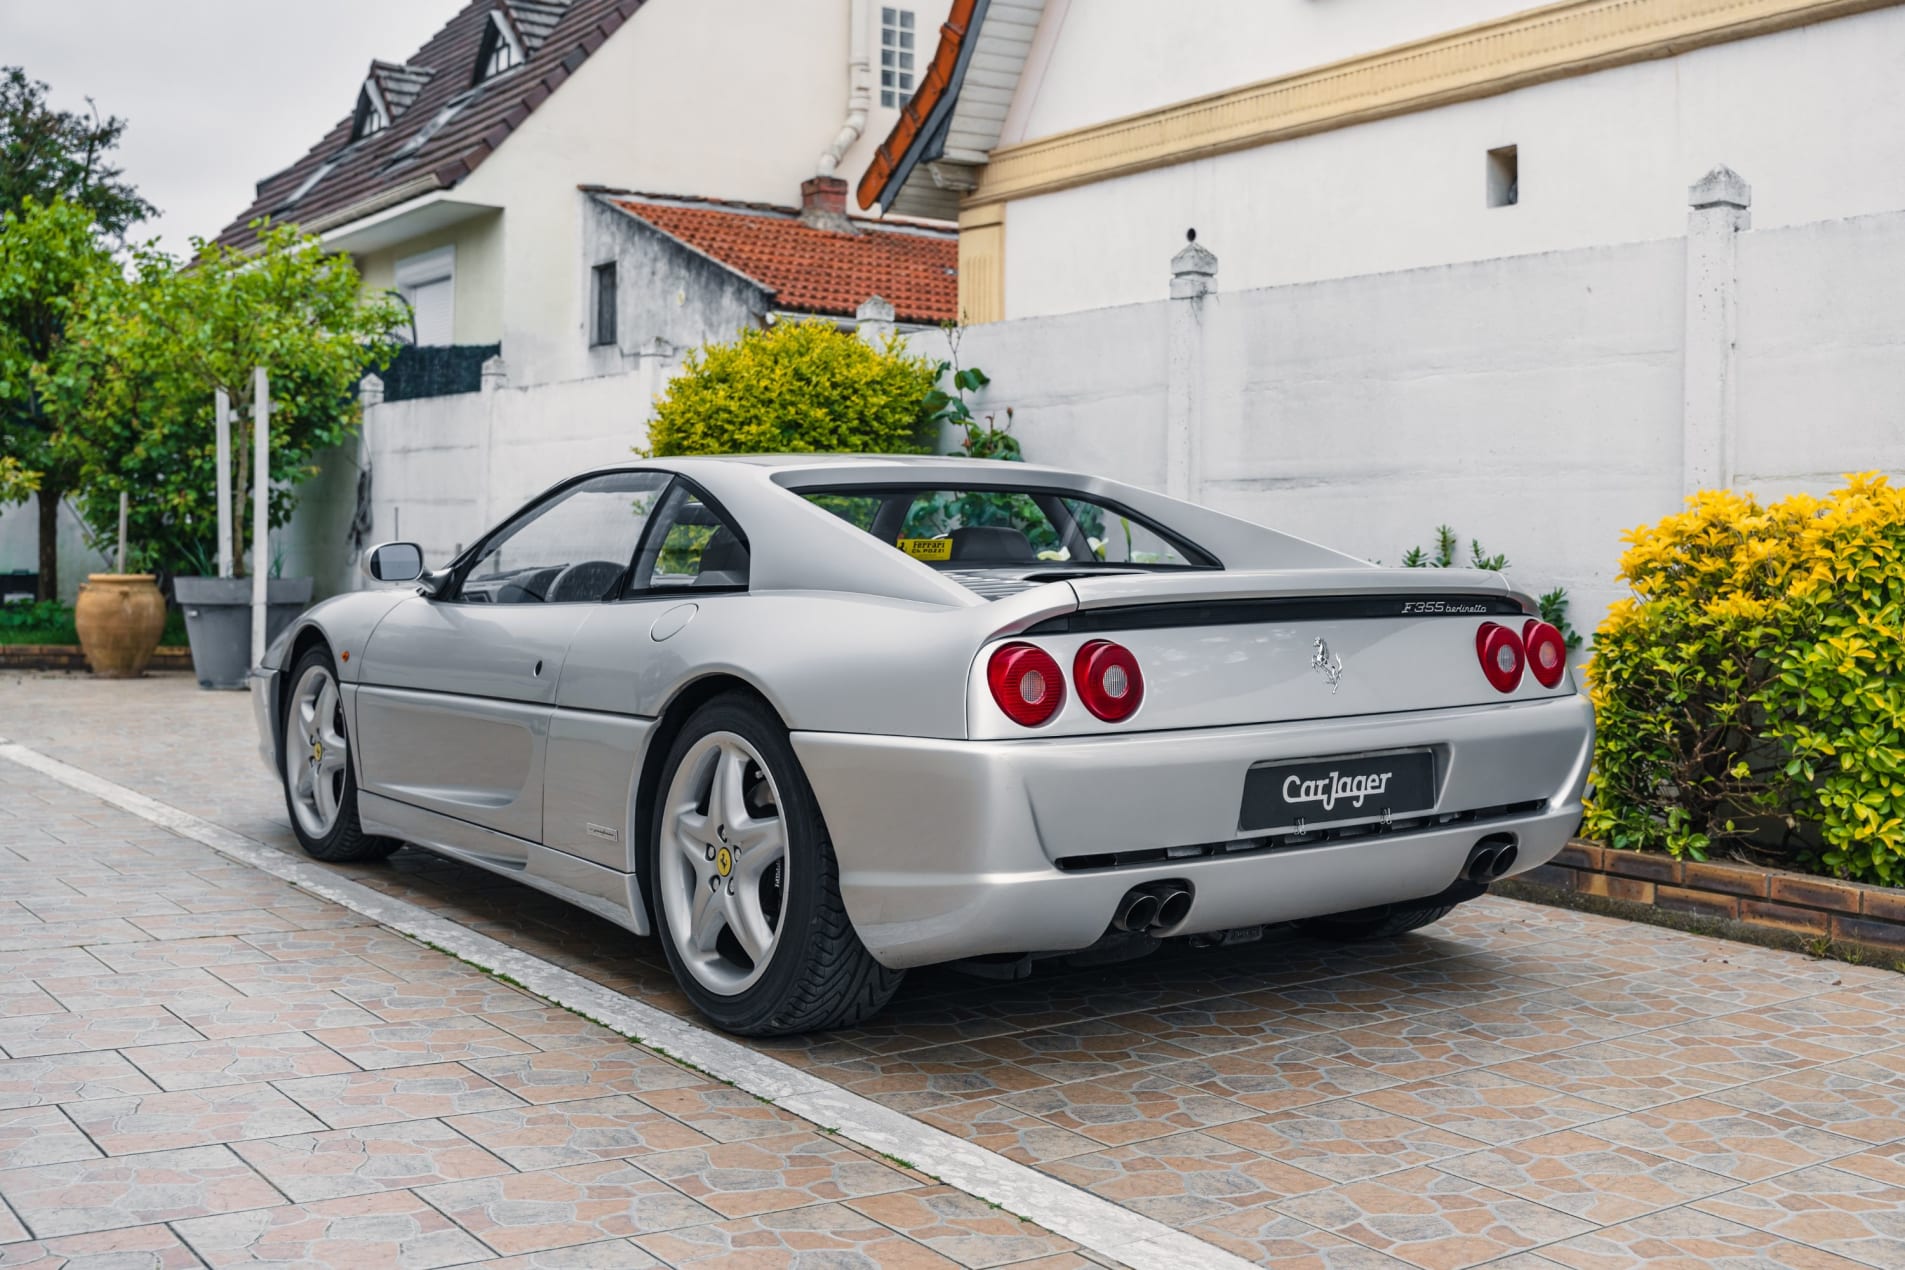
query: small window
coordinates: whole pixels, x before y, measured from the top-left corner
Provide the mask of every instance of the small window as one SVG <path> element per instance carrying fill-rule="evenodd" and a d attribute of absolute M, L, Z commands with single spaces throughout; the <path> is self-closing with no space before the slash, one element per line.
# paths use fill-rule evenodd
<path fill-rule="evenodd" d="M 1515 206 L 1518 202 L 1518 148 L 1511 145 L 1489 150 L 1486 155 L 1487 167 L 1487 207 Z"/>
<path fill-rule="evenodd" d="M 361 139 L 385 130 L 390 124 L 389 112 L 374 82 L 366 82 L 360 93 L 354 117 L 353 140 Z"/>
<path fill-rule="evenodd" d="M 915 87 L 916 51 L 915 15 L 912 10 L 893 6 L 883 6 L 881 12 L 881 105 L 890 108 L 900 107 L 912 96 Z"/>
<path fill-rule="evenodd" d="M 617 344 L 617 305 L 618 265 L 611 261 L 593 268 L 591 339 L 592 347 Z"/>
<path fill-rule="evenodd" d="M 741 534 L 684 482 L 676 482 L 647 535 L 632 575 L 630 589 L 635 592 L 659 592 L 676 590 L 744 589 L 748 586 L 749 550 Z"/>
<path fill-rule="evenodd" d="M 411 341 L 420 346 L 442 346 L 454 343 L 454 294 L 455 257 L 453 245 L 401 259 L 396 263 L 394 279 L 397 291 L 411 309 L 412 320 Z"/>
<path fill-rule="evenodd" d="M 523 60 L 523 53 L 514 34 L 505 24 L 505 20 L 500 13 L 492 11 L 479 50 L 478 64 L 475 80 L 481 82 L 513 68 Z"/>

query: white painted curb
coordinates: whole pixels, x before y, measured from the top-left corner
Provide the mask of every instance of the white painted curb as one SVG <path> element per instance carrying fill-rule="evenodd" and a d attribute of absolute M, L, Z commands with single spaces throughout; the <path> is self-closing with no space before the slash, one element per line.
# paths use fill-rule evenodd
<path fill-rule="evenodd" d="M 899 1159 L 952 1186 L 1045 1227 L 1085 1248 L 1139 1270 L 1239 1270 L 1252 1264 L 1217 1247 L 919 1121 L 539 958 L 225 828 L 49 756 L 0 737 L 0 757 L 65 784 L 284 881 L 511 980 L 553 1003 L 576 1011 L 621 1034 L 785 1109 L 860 1145 Z"/>

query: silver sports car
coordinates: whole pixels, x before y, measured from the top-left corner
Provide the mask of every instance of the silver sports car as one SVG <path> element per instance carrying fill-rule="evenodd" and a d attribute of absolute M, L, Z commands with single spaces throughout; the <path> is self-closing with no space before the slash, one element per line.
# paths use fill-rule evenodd
<path fill-rule="evenodd" d="M 377 587 L 321 602 L 274 643 L 250 682 L 260 733 L 302 846 L 323 861 L 371 860 L 410 842 L 539 887 L 660 942 L 686 994 L 716 1024 L 744 1035 L 803 1031 L 864 1020 L 892 997 L 906 968 L 944 961 L 1011 978 L 1045 956 L 1115 962 L 1175 937 L 1234 944 L 1282 922 L 1341 938 L 1396 934 L 1434 921 L 1499 877 L 1548 861 L 1578 824 L 1590 750 L 1592 712 L 1571 681 L 1563 637 L 1496 573 L 1387 569 L 1207 509 L 1092 476 L 1008 462 L 811 456 L 663 460 L 589 472 L 548 490 L 439 570 L 412 543 L 385 544 L 364 558 Z"/>

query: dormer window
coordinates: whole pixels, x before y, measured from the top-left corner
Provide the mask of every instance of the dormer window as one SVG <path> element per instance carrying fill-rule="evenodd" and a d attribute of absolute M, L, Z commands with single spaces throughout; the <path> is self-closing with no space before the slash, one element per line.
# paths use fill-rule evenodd
<path fill-rule="evenodd" d="M 475 82 L 481 82 L 511 69 L 525 61 L 525 52 L 520 39 L 502 9 L 491 11 L 479 50 Z"/>
<path fill-rule="evenodd" d="M 391 112 L 381 89 L 374 79 L 368 79 L 361 90 L 354 116 L 352 138 L 358 140 L 375 134 L 389 127 L 391 120 Z"/>

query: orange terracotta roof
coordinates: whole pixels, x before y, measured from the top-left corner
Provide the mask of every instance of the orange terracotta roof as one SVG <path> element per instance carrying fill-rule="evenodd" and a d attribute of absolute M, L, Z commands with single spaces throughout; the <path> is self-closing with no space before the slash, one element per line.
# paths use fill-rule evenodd
<path fill-rule="evenodd" d="M 939 43 L 912 97 L 901 109 L 900 119 L 876 151 L 875 157 L 855 188 L 859 206 L 864 210 L 886 200 L 887 187 L 900 172 L 907 152 L 922 139 L 933 109 L 957 86 L 961 48 L 967 39 L 976 34 L 975 13 L 981 6 L 979 0 L 955 0 L 941 29 Z"/>
<path fill-rule="evenodd" d="M 876 294 L 893 304 L 898 319 L 915 322 L 939 322 L 957 317 L 957 236 L 951 232 L 922 229 L 900 229 L 861 221 L 857 233 L 834 232 L 804 225 L 794 209 L 698 200 L 665 200 L 611 195 L 607 201 L 669 236 L 759 284 L 770 293 L 777 307 L 792 311 L 851 316 L 866 299 Z"/>

